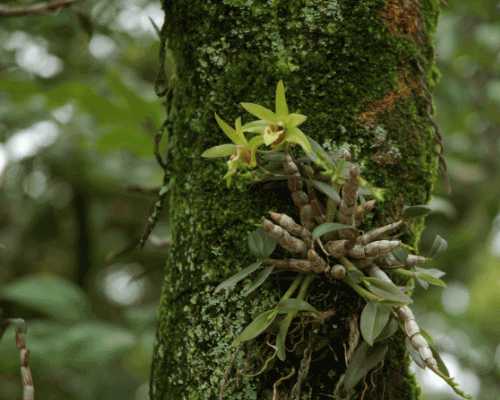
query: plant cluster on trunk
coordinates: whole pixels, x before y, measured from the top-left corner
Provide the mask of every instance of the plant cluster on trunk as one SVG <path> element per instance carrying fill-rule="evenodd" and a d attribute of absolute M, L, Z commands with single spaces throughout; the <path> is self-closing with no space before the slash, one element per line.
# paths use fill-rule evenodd
<path fill-rule="evenodd" d="M 168 65 L 168 79 L 160 80 L 167 94 L 169 195 L 167 202 L 173 242 L 166 264 L 151 382 L 151 399 L 214 399 L 220 395 L 222 381 L 224 399 L 269 399 L 291 391 L 298 380 L 289 376 L 292 370 L 301 371 L 309 358 L 308 372 L 301 383 L 302 398 L 321 399 L 332 395 L 346 367 L 345 356 L 364 303 L 355 292 L 341 284 L 320 279 L 311 283 L 308 301 L 320 310 L 335 310 L 311 340 L 321 340 L 322 352 L 313 355 L 297 352 L 269 367 L 265 374 L 251 374 L 265 362 L 266 343 L 252 344 L 254 351 L 236 352 L 231 344 L 255 316 L 273 307 L 286 289 L 278 278 L 267 279 L 258 291 L 247 297 L 235 290 L 222 296 L 213 294 L 218 284 L 253 261 L 246 245 L 246 236 L 269 210 L 276 210 L 296 218 L 286 186 L 279 182 L 270 189 L 264 185 L 249 186 L 237 183 L 229 190 L 221 179 L 226 164 L 220 162 L 208 162 L 200 156 L 205 149 L 221 143 L 221 137 L 213 116 L 215 112 L 228 117 L 238 117 L 238 105 L 242 100 L 271 105 L 276 82 L 282 78 L 287 84 L 288 103 L 310 118 L 300 127 L 325 148 L 347 146 L 362 168 L 363 177 L 376 186 L 384 189 L 384 199 L 364 223 L 365 230 L 399 220 L 405 205 L 422 204 L 429 198 L 438 165 L 440 141 L 432 120 L 432 101 L 429 92 L 436 76 L 433 58 L 432 36 L 437 21 L 438 1 L 420 1 L 364 0 L 360 1 L 248 0 L 203 1 L 199 0 L 166 0 L 164 6 L 166 16 L 161 38 L 168 41 L 167 56 L 175 62 Z M 417 399 L 419 391 L 408 368 L 409 359 L 405 349 L 404 334 L 391 337 L 385 363 L 356 388 L 355 398 L 403 400 Z M 424 222 L 418 218 L 402 239 L 409 244 L 416 244 Z"/>

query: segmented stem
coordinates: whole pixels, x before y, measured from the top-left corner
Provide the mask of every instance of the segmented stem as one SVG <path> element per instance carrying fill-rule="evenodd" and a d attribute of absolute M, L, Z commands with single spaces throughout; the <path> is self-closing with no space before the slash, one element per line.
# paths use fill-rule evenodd
<path fill-rule="evenodd" d="M 263 226 L 264 230 L 268 233 L 270 237 L 277 241 L 279 245 L 288 251 L 292 253 L 305 255 L 307 249 L 307 245 L 303 240 L 296 238 L 289 234 L 287 230 L 284 229 L 280 226 L 275 224 L 264 217 L 263 222 Z"/>
<path fill-rule="evenodd" d="M 295 222 L 292 218 L 287 215 L 274 212 L 270 212 L 270 215 L 274 222 L 275 222 L 285 229 L 291 234 L 301 238 L 308 243 L 310 243 L 312 239 L 312 236 L 310 231 L 301 225 Z"/>
<path fill-rule="evenodd" d="M 345 183 L 342 188 L 342 197 L 341 202 L 339 207 L 339 211 L 338 218 L 341 223 L 351 225 L 355 223 L 354 219 L 356 211 L 356 205 L 359 185 L 358 180 L 360 172 L 358 165 L 352 165 L 349 171 L 349 178 Z"/>
<path fill-rule="evenodd" d="M 430 260 L 425 257 L 417 255 L 411 254 L 407 256 L 405 262 L 400 261 L 392 254 L 388 254 L 387 256 L 380 260 L 381 267 L 385 269 L 388 268 L 412 267 L 414 267 L 419 265 L 424 264 Z"/>
<path fill-rule="evenodd" d="M 26 322 L 22 319 L 6 319 L 0 323 L 0 338 L 1 338 L 6 329 L 11 325 L 15 327 L 15 338 L 16 346 L 19 351 L 20 361 L 20 370 L 23 392 L 23 400 L 34 400 L 35 392 L 31 369 L 29 363 L 30 357 L 30 353 L 26 345 Z"/>
<path fill-rule="evenodd" d="M 397 240 L 381 240 L 362 245 L 357 244 L 346 252 L 350 257 L 358 259 L 374 258 L 382 256 L 388 254 L 400 246 L 401 246 L 401 241 Z"/>
<path fill-rule="evenodd" d="M 286 153 L 284 161 L 284 169 L 287 176 L 288 186 L 294 205 L 298 208 L 300 217 L 301 225 L 310 230 L 311 230 L 315 227 L 313 209 L 310 203 L 310 199 L 308 195 L 304 190 L 304 183 L 298 167 L 290 154 Z"/>
<path fill-rule="evenodd" d="M 404 221 L 399 220 L 399 221 L 371 230 L 362 235 L 357 238 L 357 242 L 361 244 L 365 245 L 378 239 L 379 239 L 388 234 L 395 231 L 401 227 Z"/>
<path fill-rule="evenodd" d="M 403 306 L 395 307 L 396 314 L 402 325 L 403 331 L 408 338 L 412 346 L 418 353 L 427 367 L 434 371 L 438 371 L 438 364 L 427 341 L 423 336 L 412 311 L 407 305 Z M 393 283 L 389 276 L 381 269 L 379 267 L 373 266 L 368 271 L 370 275 L 386 282 Z"/>

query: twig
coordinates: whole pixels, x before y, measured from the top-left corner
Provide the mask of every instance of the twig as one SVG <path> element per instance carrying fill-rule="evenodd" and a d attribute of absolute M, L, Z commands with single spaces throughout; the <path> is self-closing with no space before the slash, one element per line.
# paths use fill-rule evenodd
<path fill-rule="evenodd" d="M 39 15 L 48 13 L 60 10 L 69 6 L 79 0 L 54 0 L 52 1 L 24 6 L 6 6 L 4 5 L 0 6 L 0 16 L 10 17 L 19 16 Z"/>

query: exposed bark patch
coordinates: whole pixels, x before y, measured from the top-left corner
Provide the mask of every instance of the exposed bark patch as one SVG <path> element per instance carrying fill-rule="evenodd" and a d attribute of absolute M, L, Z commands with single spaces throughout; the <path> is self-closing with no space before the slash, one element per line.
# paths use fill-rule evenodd
<path fill-rule="evenodd" d="M 387 0 L 386 5 L 382 11 L 381 15 L 386 24 L 387 27 L 392 34 L 397 35 L 399 34 L 410 35 L 416 39 L 421 31 L 422 24 L 420 10 L 420 4 L 418 0 Z"/>
<path fill-rule="evenodd" d="M 359 115 L 359 119 L 365 126 L 374 127 L 379 115 L 385 112 L 393 109 L 398 100 L 406 98 L 412 93 L 412 88 L 416 85 L 413 83 L 408 83 L 404 78 L 399 77 L 396 89 L 388 93 L 381 99 L 369 104 L 366 110 Z"/>

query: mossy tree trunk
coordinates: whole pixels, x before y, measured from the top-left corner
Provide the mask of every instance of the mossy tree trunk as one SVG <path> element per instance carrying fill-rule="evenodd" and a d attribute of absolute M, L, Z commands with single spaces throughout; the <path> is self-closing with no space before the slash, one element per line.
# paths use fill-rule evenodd
<path fill-rule="evenodd" d="M 276 276 L 255 294 L 243 299 L 238 290 L 226 295 L 213 295 L 214 285 L 254 261 L 247 250 L 246 235 L 268 210 L 290 210 L 290 199 L 285 187 L 266 188 L 258 186 L 228 190 L 221 178 L 225 171 L 225 163 L 200 158 L 202 150 L 225 141 L 213 118 L 215 110 L 228 121 L 244 114 L 237 103 L 247 101 L 271 106 L 277 80 L 284 79 L 290 109 L 309 116 L 303 130 L 322 143 L 349 144 L 356 160 L 361 162 L 364 177 L 385 190 L 385 200 L 377 208 L 372 222 L 393 221 L 400 216 L 403 205 L 425 203 L 429 197 L 437 166 L 436 137 L 429 114 L 431 106 L 428 88 L 433 86 L 435 76 L 432 37 L 437 20 L 439 0 L 166 0 L 166 37 L 176 65 L 176 79 L 169 105 L 171 128 L 169 154 L 169 172 L 175 181 L 169 202 L 169 218 L 173 235 L 173 245 L 167 261 L 151 380 L 151 399 L 216 399 L 233 350 L 231 341 L 256 314 L 270 307 L 283 291 L 283 282 Z M 318 328 L 312 337 L 318 343 L 309 372 L 303 384 L 302 399 L 328 399 L 345 368 L 344 350 L 351 322 L 363 305 L 360 299 L 343 285 L 317 281 L 312 286 L 310 301 L 318 306 L 335 309 L 336 315 Z M 272 399 L 273 383 L 300 365 L 301 352 L 291 353 L 285 362 L 276 362 L 263 374 L 253 377 L 242 375 L 241 370 L 259 366 L 259 348 L 250 346 L 240 351 L 224 390 L 225 399 Z M 359 389 L 366 399 L 410 400 L 418 398 L 418 390 L 409 371 L 402 336 L 393 338 L 386 361 Z M 284 398 L 297 379 L 295 375 L 279 385 L 280 400 Z M 421 224 L 416 224 L 405 240 L 417 241 Z"/>

